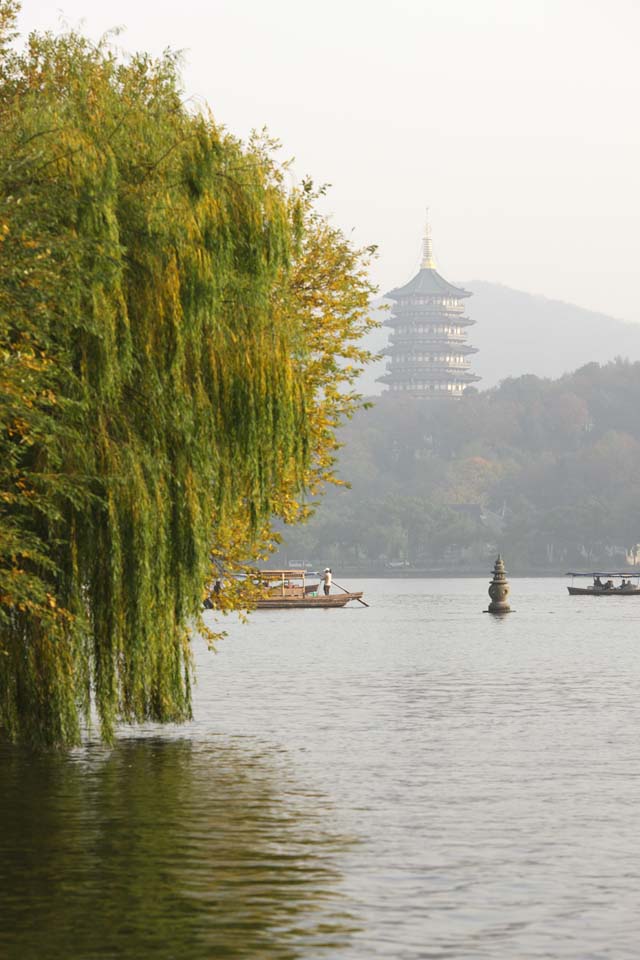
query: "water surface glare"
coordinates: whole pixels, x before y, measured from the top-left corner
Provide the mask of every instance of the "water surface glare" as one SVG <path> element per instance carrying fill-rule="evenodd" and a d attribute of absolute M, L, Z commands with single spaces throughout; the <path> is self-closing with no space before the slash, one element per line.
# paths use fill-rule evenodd
<path fill-rule="evenodd" d="M 360 581 L 371 609 L 260 611 L 247 626 L 230 619 L 215 657 L 199 643 L 194 722 L 182 727 L 124 730 L 112 751 L 91 743 L 68 756 L 38 757 L 0 748 L 0 958 L 20 960 L 259 958 L 285 960 L 392 958 L 635 960 L 640 952 L 640 833 L 637 814 L 640 786 L 640 598 L 568 598 L 564 579 L 512 580 L 513 615 L 497 620 L 485 614 L 487 579 Z"/>

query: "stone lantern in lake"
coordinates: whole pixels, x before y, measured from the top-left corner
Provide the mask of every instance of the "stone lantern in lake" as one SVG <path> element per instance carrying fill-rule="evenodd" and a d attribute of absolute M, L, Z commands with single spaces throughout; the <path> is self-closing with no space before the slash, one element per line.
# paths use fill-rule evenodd
<path fill-rule="evenodd" d="M 494 567 L 493 574 L 493 578 L 489 586 L 488 592 L 491 599 L 487 612 L 494 614 L 504 614 L 512 612 L 508 602 L 508 596 L 510 591 L 510 587 L 506 577 L 504 562 L 500 554 L 498 555 Z"/>

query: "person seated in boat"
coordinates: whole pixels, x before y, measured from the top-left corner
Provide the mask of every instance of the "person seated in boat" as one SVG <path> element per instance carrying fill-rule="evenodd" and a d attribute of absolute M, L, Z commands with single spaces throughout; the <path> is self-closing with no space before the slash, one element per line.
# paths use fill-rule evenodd
<path fill-rule="evenodd" d="M 604 589 L 606 590 L 610 590 L 614 589 L 614 585 L 613 581 L 609 578 L 604 585 Z"/>
<path fill-rule="evenodd" d="M 603 589 L 603 584 L 601 580 L 600 576 L 595 576 L 594 579 L 594 589 L 599 590 Z"/>
<path fill-rule="evenodd" d="M 332 572 L 330 568 L 325 568 L 322 576 L 324 595 L 327 596 L 329 595 L 331 586 L 332 578 Z"/>

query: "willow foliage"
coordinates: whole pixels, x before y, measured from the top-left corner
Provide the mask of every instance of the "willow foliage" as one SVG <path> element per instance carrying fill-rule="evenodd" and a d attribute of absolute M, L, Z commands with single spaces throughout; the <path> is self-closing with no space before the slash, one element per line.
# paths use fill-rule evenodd
<path fill-rule="evenodd" d="M 256 138 L 245 146 L 183 103 L 175 57 L 118 59 L 107 45 L 94 46 L 77 34 L 30 36 L 25 53 L 14 54 L 9 43 L 16 5 L 0 0 L 0 730 L 12 738 L 42 745 L 76 743 L 94 702 L 103 737 L 111 739 L 116 722 L 179 721 L 189 716 L 191 671 L 189 627 L 198 617 L 213 555 L 219 565 L 233 565 L 269 539 L 269 517 L 296 519 L 305 514 L 304 497 L 332 477 L 333 429 L 358 401 L 347 387 L 365 354 L 355 344 L 368 325 L 366 253 L 355 250 L 314 212 L 315 195 L 309 184 L 288 192 L 270 142 Z"/>

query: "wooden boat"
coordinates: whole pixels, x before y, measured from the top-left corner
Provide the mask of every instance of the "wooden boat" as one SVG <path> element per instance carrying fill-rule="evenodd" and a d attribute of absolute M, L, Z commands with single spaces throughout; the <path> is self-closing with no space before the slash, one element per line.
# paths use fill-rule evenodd
<path fill-rule="evenodd" d="M 596 596 L 619 597 L 640 596 L 639 574 L 597 572 L 595 573 L 572 573 L 566 574 L 572 577 L 572 585 L 567 587 L 570 596 Z M 593 579 L 593 584 L 584 587 L 574 586 L 574 577 L 589 577 Z M 614 581 L 620 579 L 621 583 L 617 587 Z M 637 581 L 632 584 L 631 579 Z"/>
<path fill-rule="evenodd" d="M 354 599 L 365 605 L 362 599 L 363 592 L 345 592 L 326 595 L 320 592 L 322 587 L 305 583 L 306 571 L 301 569 L 292 569 L 288 570 L 262 570 L 259 575 L 263 588 L 263 594 L 256 602 L 257 609 L 296 609 L 341 608 Z"/>

